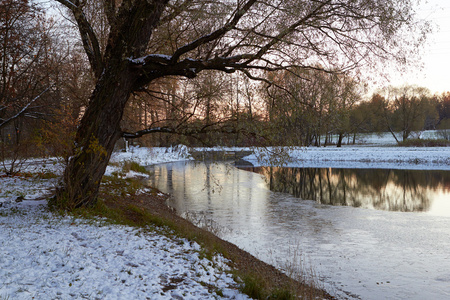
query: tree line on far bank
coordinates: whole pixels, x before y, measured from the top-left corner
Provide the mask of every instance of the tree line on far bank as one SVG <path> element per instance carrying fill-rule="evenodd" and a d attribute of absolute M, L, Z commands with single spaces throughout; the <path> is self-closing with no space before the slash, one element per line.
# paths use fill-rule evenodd
<path fill-rule="evenodd" d="M 149 127 L 167 128 L 169 132 L 162 131 L 136 139 L 130 139 L 129 142 L 146 146 L 168 146 L 180 144 L 191 146 L 321 146 L 334 145 L 339 147 L 344 143 L 356 144 L 357 134 L 390 132 L 398 144 L 413 138 L 419 138 L 424 130 L 438 130 L 442 139 L 449 139 L 450 121 L 450 93 L 433 94 L 426 88 L 415 86 L 388 87 L 379 90 L 371 95 L 367 94 L 367 85 L 345 74 L 333 74 L 316 71 L 310 71 L 295 75 L 290 72 L 270 73 L 267 82 L 252 82 L 244 77 L 224 77 L 219 74 L 209 74 L 190 81 L 175 81 L 159 86 L 143 97 L 134 97 L 126 111 L 123 126 L 132 131 L 144 130 Z"/>

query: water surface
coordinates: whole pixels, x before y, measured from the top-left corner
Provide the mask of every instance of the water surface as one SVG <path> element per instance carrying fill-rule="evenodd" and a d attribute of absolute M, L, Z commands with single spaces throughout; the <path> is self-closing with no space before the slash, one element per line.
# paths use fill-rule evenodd
<path fill-rule="evenodd" d="M 311 200 L 324 204 L 350 206 L 383 210 L 407 212 L 425 212 L 442 215 L 450 216 L 450 171 L 434 170 L 371 169 L 319 168 L 271 167 L 254 167 L 242 166 L 241 169 L 258 173 L 263 175 L 269 189 L 276 192 L 285 192 L 302 199 Z"/>
<path fill-rule="evenodd" d="M 356 200 L 356 194 L 368 195 L 372 191 L 387 190 L 392 183 L 382 185 L 382 179 L 376 181 L 370 171 L 302 170 L 260 169 L 258 173 L 245 171 L 226 164 L 208 164 L 192 162 L 181 162 L 153 166 L 154 175 L 149 182 L 163 191 L 174 195 L 170 203 L 182 215 L 201 216 L 213 229 L 218 227 L 220 236 L 267 262 L 287 271 L 295 267 L 311 270 L 327 290 L 341 298 L 360 299 L 450 299 L 450 218 L 445 206 L 450 199 L 433 196 L 440 187 L 445 187 L 442 195 L 448 195 L 448 173 L 430 176 L 414 175 L 398 172 L 385 173 L 381 178 L 393 178 L 396 186 L 406 186 L 399 178 L 408 177 L 409 186 L 418 187 L 405 189 L 413 196 L 394 200 L 392 205 L 388 200 L 373 201 L 379 196 Z M 295 184 L 285 182 L 288 177 L 296 178 L 296 183 L 306 181 L 311 188 L 293 193 Z M 278 179 L 266 175 L 271 172 L 285 174 Z M 340 185 L 346 185 L 345 197 L 337 190 Z M 311 176 L 302 178 L 304 172 L 312 172 Z M 360 189 L 355 187 L 364 183 L 368 185 Z M 308 197 L 316 196 L 315 200 L 302 200 Z M 333 203 L 335 197 L 338 205 L 328 205 Z M 285 185 L 288 189 L 274 188 Z M 322 196 L 331 192 L 331 197 Z M 362 173 L 361 180 L 356 173 Z M 438 203 L 441 209 L 434 209 Z M 344 183 L 342 178 L 349 178 Z M 375 181 L 374 186 L 368 184 Z"/>

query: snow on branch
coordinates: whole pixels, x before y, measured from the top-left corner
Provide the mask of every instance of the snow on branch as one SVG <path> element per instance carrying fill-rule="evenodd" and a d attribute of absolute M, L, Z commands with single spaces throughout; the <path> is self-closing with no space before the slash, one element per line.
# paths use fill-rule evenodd
<path fill-rule="evenodd" d="M 174 133 L 174 130 L 170 128 L 166 127 L 157 127 L 153 128 L 150 128 L 142 130 L 132 133 L 126 132 L 122 132 L 122 137 L 125 138 L 129 138 L 129 139 L 142 137 L 143 136 L 147 134 L 156 133 Z"/>
<path fill-rule="evenodd" d="M 172 57 L 168 55 L 160 54 L 150 54 L 143 57 L 137 58 L 128 58 L 128 61 L 136 65 L 144 65 L 147 63 L 154 62 L 159 63 L 166 64 L 170 63 Z"/>
<path fill-rule="evenodd" d="M 240 70 L 249 67 L 240 61 L 252 58 L 252 54 L 244 54 L 227 57 L 217 57 L 207 60 L 186 58 L 178 62 L 173 62 L 168 55 L 153 54 L 140 58 L 128 58 L 132 68 L 140 71 L 141 75 L 139 79 L 136 83 L 134 89 L 139 90 L 144 86 L 154 79 L 166 76 L 182 76 L 188 78 L 193 78 L 197 76 L 197 74 L 204 70 L 215 70 L 233 74 L 236 70 Z"/>

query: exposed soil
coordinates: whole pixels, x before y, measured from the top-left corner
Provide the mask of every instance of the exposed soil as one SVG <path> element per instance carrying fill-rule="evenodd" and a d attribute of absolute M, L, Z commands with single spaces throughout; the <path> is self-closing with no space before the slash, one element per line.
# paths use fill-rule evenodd
<path fill-rule="evenodd" d="M 183 232 L 189 232 L 190 237 L 202 237 L 197 240 L 201 245 L 203 241 L 208 240 L 207 244 L 212 245 L 232 261 L 232 268 L 238 271 L 239 275 L 251 274 L 257 277 L 259 282 L 263 282 L 266 290 L 288 289 L 292 290 L 303 299 L 335 299 L 323 290 L 312 287 L 300 282 L 295 281 L 272 266 L 259 260 L 247 252 L 203 229 L 196 227 L 190 222 L 178 216 L 175 211 L 166 205 L 166 201 L 169 196 L 161 193 L 154 193 L 123 197 L 114 197 L 102 195 L 106 205 L 111 208 L 120 209 L 127 218 L 139 225 L 143 215 L 129 207 L 137 207 L 143 211 L 157 217 L 168 221 L 174 224 L 176 228 L 183 228 Z"/>

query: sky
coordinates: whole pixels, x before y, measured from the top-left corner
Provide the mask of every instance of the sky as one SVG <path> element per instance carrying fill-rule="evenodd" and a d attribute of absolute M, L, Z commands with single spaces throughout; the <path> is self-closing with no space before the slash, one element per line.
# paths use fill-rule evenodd
<path fill-rule="evenodd" d="M 390 84 L 396 86 L 404 84 L 413 84 L 430 89 L 431 93 L 442 93 L 450 90 L 450 0 L 423 0 L 418 9 L 418 17 L 434 23 L 435 30 L 428 38 L 428 42 L 423 50 L 424 55 L 422 59 L 423 69 L 412 70 L 406 74 L 397 73 L 392 76 Z"/>

